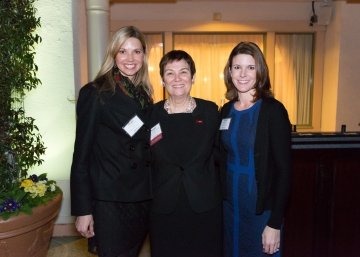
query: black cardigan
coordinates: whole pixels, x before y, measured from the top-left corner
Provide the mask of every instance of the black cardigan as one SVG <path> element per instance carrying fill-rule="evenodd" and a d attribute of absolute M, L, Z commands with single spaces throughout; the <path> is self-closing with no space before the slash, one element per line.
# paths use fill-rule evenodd
<path fill-rule="evenodd" d="M 290 188 L 291 166 L 291 126 L 286 109 L 280 102 L 273 98 L 263 98 L 259 114 L 256 132 L 254 153 L 255 169 L 255 176 L 258 194 L 257 198 L 256 209 L 257 214 L 261 213 L 265 210 L 271 210 L 271 215 L 267 224 L 269 226 L 276 229 L 280 228 L 282 224 Z M 226 169 L 226 151 L 223 145 L 220 143 L 220 164 L 223 184 L 225 187 Z M 233 102 L 229 102 L 224 105 L 221 111 L 221 118 L 226 118 Z M 227 190 L 223 188 L 223 193 Z"/>
<path fill-rule="evenodd" d="M 151 199 L 150 167 L 150 131 L 146 121 L 147 116 L 138 102 L 126 95 L 116 86 L 114 93 L 108 91 L 99 93 L 94 83 L 90 83 L 81 88 L 77 104 L 77 115 L 76 136 L 71 173 L 71 213 L 76 216 L 92 214 L 92 200 L 134 202 Z M 131 138 L 123 128 L 136 114 L 145 123 Z M 96 83 L 107 83 L 101 80 Z"/>

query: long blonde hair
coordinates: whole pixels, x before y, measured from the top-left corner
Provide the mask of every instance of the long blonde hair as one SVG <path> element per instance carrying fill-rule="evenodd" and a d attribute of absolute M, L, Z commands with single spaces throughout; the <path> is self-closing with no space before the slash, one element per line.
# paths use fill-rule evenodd
<path fill-rule="evenodd" d="M 153 91 L 148 72 L 148 52 L 146 43 L 145 38 L 143 34 L 140 30 L 133 26 L 127 26 L 119 29 L 113 36 L 110 43 L 108 44 L 105 57 L 102 65 L 95 79 L 96 80 L 104 76 L 105 76 L 109 83 L 102 85 L 107 88 L 102 88 L 99 90 L 115 90 L 115 82 L 112 76 L 112 70 L 115 65 L 115 58 L 118 52 L 122 45 L 127 39 L 132 38 L 136 38 L 140 41 L 143 48 L 144 53 L 144 57 L 143 64 L 139 71 L 136 74 L 133 81 L 135 87 L 142 86 L 149 96 L 151 98 Z"/>

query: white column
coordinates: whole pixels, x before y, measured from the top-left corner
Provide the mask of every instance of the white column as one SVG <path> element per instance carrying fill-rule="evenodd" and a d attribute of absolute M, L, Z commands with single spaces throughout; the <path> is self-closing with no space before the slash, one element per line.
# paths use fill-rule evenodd
<path fill-rule="evenodd" d="M 87 25 L 88 57 L 88 71 L 89 81 L 94 79 L 102 64 L 106 49 L 109 39 L 109 0 L 86 0 Z"/>

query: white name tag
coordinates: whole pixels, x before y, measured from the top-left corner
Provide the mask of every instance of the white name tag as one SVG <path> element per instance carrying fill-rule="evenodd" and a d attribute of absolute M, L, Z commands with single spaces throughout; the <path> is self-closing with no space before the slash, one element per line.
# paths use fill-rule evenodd
<path fill-rule="evenodd" d="M 223 130 L 228 130 L 229 128 L 230 123 L 231 119 L 232 118 L 225 118 L 223 119 L 222 120 L 220 126 L 220 128 L 218 129 Z"/>
<path fill-rule="evenodd" d="M 157 142 L 162 139 L 162 133 L 160 125 L 160 123 L 158 123 L 158 124 L 151 128 L 150 143 L 150 145 L 154 145 Z"/>
<path fill-rule="evenodd" d="M 143 125 L 144 124 L 142 120 L 136 115 L 135 115 L 123 128 L 130 137 L 132 137 Z"/>

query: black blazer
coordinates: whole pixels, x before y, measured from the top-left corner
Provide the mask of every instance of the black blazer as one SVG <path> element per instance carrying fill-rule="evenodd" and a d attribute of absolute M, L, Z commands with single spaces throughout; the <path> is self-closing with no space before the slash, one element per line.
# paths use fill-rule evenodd
<path fill-rule="evenodd" d="M 215 169 L 213 154 L 215 138 L 219 125 L 219 116 L 218 109 L 215 103 L 200 99 L 195 99 L 197 106 L 191 115 L 192 115 L 193 122 L 190 128 L 185 128 L 190 134 L 179 133 L 180 137 L 186 137 L 190 144 L 183 146 L 185 151 L 189 151 L 195 149 L 188 159 L 181 161 L 171 149 L 177 149 L 173 139 L 167 137 L 169 134 L 171 115 L 178 115 L 176 114 L 168 114 L 164 109 L 164 100 L 154 105 L 151 117 L 152 127 L 160 122 L 163 138 L 152 146 L 153 172 L 153 191 L 154 197 L 152 201 L 152 211 L 160 213 L 171 213 L 175 208 L 177 198 L 178 200 L 179 191 L 182 185 L 188 198 L 191 208 L 196 212 L 203 212 L 212 209 L 221 202 L 221 193 L 219 179 L 219 174 Z"/>
<path fill-rule="evenodd" d="M 287 201 L 290 189 L 291 163 L 291 126 L 286 109 L 280 102 L 273 98 L 263 98 L 259 114 L 256 132 L 254 153 L 255 169 L 255 176 L 258 194 L 256 208 L 256 213 L 260 213 L 266 210 L 271 210 L 271 215 L 267 225 L 278 230 L 282 224 Z M 226 151 L 221 143 L 221 163 L 222 185 L 226 185 L 225 181 L 226 173 Z M 221 111 L 221 118 L 227 118 L 233 102 L 229 102 L 224 105 Z M 222 192 L 227 192 L 224 188 Z"/>
<path fill-rule="evenodd" d="M 116 86 L 115 93 L 109 92 L 103 92 L 99 93 L 94 83 L 89 83 L 80 90 L 77 106 L 77 117 L 76 136 L 71 173 L 71 214 L 77 216 L 84 215 L 92 213 L 92 200 L 131 202 L 146 200 L 151 198 L 150 167 L 150 147 L 149 143 L 150 131 L 146 124 L 146 115 L 138 102 L 126 95 Z M 136 114 L 145 123 L 131 138 L 123 128 Z M 104 83 L 103 80 L 96 83 Z"/>

